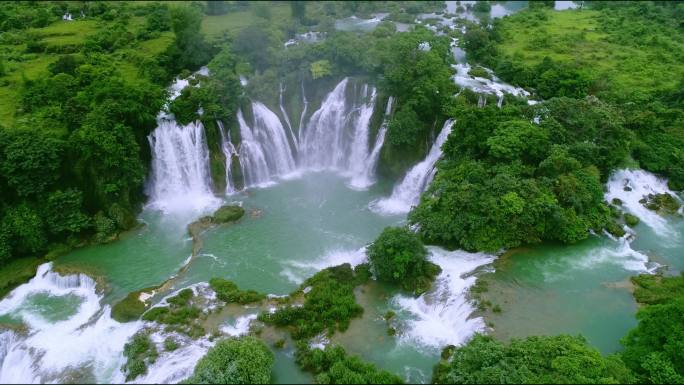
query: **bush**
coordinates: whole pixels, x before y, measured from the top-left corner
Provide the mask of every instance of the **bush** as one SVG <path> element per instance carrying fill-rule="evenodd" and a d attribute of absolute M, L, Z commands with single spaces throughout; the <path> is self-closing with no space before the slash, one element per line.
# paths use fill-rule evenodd
<path fill-rule="evenodd" d="M 230 281 L 218 278 L 212 278 L 209 283 L 211 287 L 216 293 L 218 298 L 223 301 L 229 303 L 237 303 L 242 305 L 259 302 L 265 298 L 265 295 L 259 293 L 251 290 L 245 291 L 241 291 L 236 284 Z"/>
<path fill-rule="evenodd" d="M 315 376 L 316 383 L 323 384 L 402 384 L 403 380 L 400 377 L 383 370 L 372 364 L 364 362 L 358 357 L 347 355 L 343 347 L 336 345 L 329 345 L 322 349 L 310 349 L 304 341 L 297 344 L 296 359 L 297 363 L 304 369 L 313 373 Z"/>
<path fill-rule="evenodd" d="M 259 340 L 250 336 L 238 338 L 233 338 L 220 341 L 197 363 L 192 376 L 183 382 L 193 384 L 267 384 L 271 382 L 271 373 L 274 362 L 273 353 Z"/>
<path fill-rule="evenodd" d="M 618 357 L 604 357 L 595 349 L 589 346 L 583 338 L 564 335 L 547 337 L 529 337 L 523 340 L 513 339 L 507 346 L 489 336 L 477 335 L 467 344 L 444 352 L 443 359 L 434 369 L 432 382 L 439 384 L 519 384 L 536 383 L 559 384 L 608 383 L 634 383 L 634 377 Z"/>
<path fill-rule="evenodd" d="M 281 327 L 288 327 L 294 340 L 313 337 L 326 330 L 330 335 L 336 330 L 343 331 L 347 329 L 352 318 L 359 317 L 363 312 L 363 308 L 356 303 L 354 289 L 357 285 L 367 281 L 369 277 L 367 266 L 359 265 L 354 271 L 348 263 L 325 269 L 305 281 L 301 286 L 299 290 L 290 296 L 294 297 L 303 294 L 304 302 L 302 306 L 286 306 L 273 313 L 261 313 L 258 318 L 263 322 Z"/>
<path fill-rule="evenodd" d="M 156 347 L 148 335 L 142 332 L 139 332 L 133 336 L 132 341 L 125 344 L 123 354 L 126 359 L 126 363 L 122 366 L 122 370 L 126 375 L 126 381 L 130 381 L 133 380 L 139 376 L 147 373 L 147 366 L 155 362 L 158 356 L 158 353 Z"/>
<path fill-rule="evenodd" d="M 400 285 L 403 289 L 417 294 L 421 294 L 429 289 L 434 279 L 441 271 L 439 267 L 426 260 L 427 251 L 417 235 L 406 228 L 392 227 L 384 229 L 381 234 L 368 248 L 367 253 L 379 280 Z"/>
<path fill-rule="evenodd" d="M 216 223 L 220 223 L 233 222 L 238 220 L 244 215 L 245 211 L 242 207 L 238 206 L 229 205 L 225 205 L 215 211 L 212 217 L 212 221 Z"/>

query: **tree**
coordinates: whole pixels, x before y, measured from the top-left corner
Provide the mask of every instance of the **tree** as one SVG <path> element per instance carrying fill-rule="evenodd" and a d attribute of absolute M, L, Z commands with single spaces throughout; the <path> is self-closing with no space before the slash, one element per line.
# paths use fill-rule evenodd
<path fill-rule="evenodd" d="M 310 71 L 313 79 L 315 80 L 330 75 L 332 70 L 332 66 L 328 60 L 320 60 L 315 62 L 311 63 Z"/>
<path fill-rule="evenodd" d="M 316 382 L 320 384 L 400 384 L 404 382 L 400 377 L 381 369 L 370 363 L 363 362 L 359 357 L 347 355 L 346 351 L 340 345 L 328 345 L 323 349 L 310 349 L 305 341 L 297 344 L 296 357 L 296 361 L 302 368 L 315 374 Z"/>
<path fill-rule="evenodd" d="M 296 1 L 290 1 L 290 5 L 292 17 L 302 23 L 306 16 L 306 2 L 304 1 L 300 1 L 294 0 Z"/>
<path fill-rule="evenodd" d="M 205 384 L 266 384 L 271 382 L 271 373 L 274 361 L 273 353 L 259 339 L 249 336 L 238 338 L 232 338 L 220 341 L 198 362 L 191 377 L 185 381 L 186 383 Z"/>
<path fill-rule="evenodd" d="M 374 270 L 380 280 L 397 284 L 406 290 L 419 294 L 429 289 L 432 281 L 441 270 L 438 266 L 431 263 L 426 259 L 427 251 L 417 235 L 406 228 L 400 227 L 389 227 L 384 229 L 380 236 L 368 247 L 367 252 Z"/>
<path fill-rule="evenodd" d="M 521 340 L 513 339 L 507 346 L 489 336 L 477 335 L 464 346 L 445 350 L 442 361 L 435 367 L 432 382 L 438 384 L 521 384 L 536 383 L 559 384 L 610 383 L 634 383 L 634 377 L 619 358 L 614 356 L 604 357 L 594 348 L 588 346 L 584 338 L 564 335 L 556 336 L 534 336 Z"/>
<path fill-rule="evenodd" d="M 32 130 L 0 131 L 0 136 L 5 136 L 5 141 L 4 151 L 0 152 L 0 169 L 6 182 L 16 193 L 19 197 L 34 196 L 42 193 L 59 179 L 62 156 L 64 149 L 64 143 L 44 132 Z"/>

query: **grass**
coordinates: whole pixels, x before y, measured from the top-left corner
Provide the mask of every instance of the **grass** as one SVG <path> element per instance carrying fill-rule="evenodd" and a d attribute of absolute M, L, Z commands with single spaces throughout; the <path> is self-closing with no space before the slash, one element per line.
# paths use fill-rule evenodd
<path fill-rule="evenodd" d="M 250 25 L 258 23 L 258 18 L 251 9 L 241 11 L 229 12 L 223 15 L 207 16 L 203 18 L 201 31 L 210 39 L 219 37 L 225 32 L 233 35 L 237 34 L 240 30 Z M 289 21 L 291 17 L 291 13 L 289 4 L 282 2 L 270 2 L 271 22 L 278 22 Z"/>
<path fill-rule="evenodd" d="M 35 275 L 37 267 L 43 262 L 38 258 L 33 257 L 31 258 L 23 258 L 11 260 L 10 262 L 0 268 L 0 298 L 3 297 L 13 289 L 29 280 Z"/>
<path fill-rule="evenodd" d="M 0 46 L 0 52 L 6 57 L 11 57 L 11 60 L 4 60 L 7 75 L 0 77 L 0 121 L 3 127 L 12 127 L 16 121 L 17 110 L 20 104 L 20 95 L 23 79 L 35 79 L 47 72 L 48 66 L 59 58 L 60 54 L 43 53 L 37 54 L 25 53 L 25 44 L 13 45 L 5 44 Z M 44 28 L 33 28 L 21 33 L 44 42 L 47 47 L 78 46 L 83 45 L 88 36 L 109 25 L 111 23 L 94 20 L 78 20 L 71 22 L 58 21 Z M 164 32 L 159 37 L 138 43 L 134 48 L 124 48 L 114 53 L 118 57 L 128 57 L 132 60 L 118 59 L 118 68 L 126 79 L 133 81 L 139 80 L 140 66 L 134 59 L 152 59 L 167 49 L 174 41 L 174 32 Z M 135 31 L 142 27 L 145 18 L 139 17 L 133 17 L 129 22 L 129 30 Z M 118 55 L 125 52 L 127 55 Z"/>
<path fill-rule="evenodd" d="M 675 36 L 670 36 L 668 44 L 678 49 L 666 49 L 657 45 L 630 46 L 614 42 L 610 33 L 601 32 L 601 11 L 584 10 L 546 11 L 547 20 L 532 21 L 525 12 L 505 18 L 502 22 L 502 43 L 498 47 L 503 54 L 529 66 L 537 65 L 547 56 L 555 61 L 569 63 L 595 74 L 597 78 L 605 78 L 620 90 L 648 91 L 672 88 L 684 73 L 684 66 L 680 56 L 684 49 L 684 43 Z"/>

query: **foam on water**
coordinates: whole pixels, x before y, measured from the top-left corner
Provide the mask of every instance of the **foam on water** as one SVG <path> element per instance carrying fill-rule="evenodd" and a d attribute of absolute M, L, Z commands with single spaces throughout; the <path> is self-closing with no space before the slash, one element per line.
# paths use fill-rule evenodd
<path fill-rule="evenodd" d="M 111 319 L 109 306 L 100 306 L 101 296 L 97 293 L 95 281 L 83 274 L 63 276 L 51 271 L 51 262 L 40 266 L 35 277 L 27 283 L 16 288 L 0 304 L 0 315 L 10 314 L 21 319 L 28 329 L 27 335 L 20 335 L 11 331 L 4 332 L 0 338 L 3 342 L 0 366 L 0 383 L 26 382 L 24 383 L 59 381 L 66 372 L 78 368 L 86 368 L 92 370 L 92 374 L 98 382 L 109 382 L 123 363 L 123 346 L 139 327 L 141 323 L 135 322 L 121 324 Z M 64 321 L 49 322 L 29 307 L 22 306 L 31 296 L 38 293 L 48 293 L 53 296 L 75 295 L 83 299 L 76 313 Z"/>
<path fill-rule="evenodd" d="M 225 325 L 221 327 L 221 331 L 225 334 L 235 337 L 245 335 L 249 332 L 249 328 L 252 321 L 256 320 L 258 314 L 249 314 L 238 318 L 231 324 Z"/>
<path fill-rule="evenodd" d="M 611 202 L 615 197 L 622 201 L 622 209 L 636 216 L 645 224 L 652 228 L 657 235 L 670 238 L 675 237 L 679 237 L 679 235 L 668 223 L 666 219 L 655 212 L 648 209 L 639 201 L 650 194 L 656 194 L 667 193 L 677 198 L 677 195 L 668 188 L 666 179 L 660 178 L 646 171 L 638 169 L 636 170 L 623 169 L 614 172 L 610 177 L 607 183 L 607 191 L 604 196 L 606 201 Z"/>
<path fill-rule="evenodd" d="M 481 332 L 485 330 L 485 322 L 481 317 L 470 318 L 475 309 L 473 305 L 468 299 L 468 290 L 476 281 L 476 277 L 468 274 L 480 266 L 488 264 L 494 261 L 494 256 L 481 253 L 469 253 L 462 251 L 456 251 L 450 252 L 437 247 L 429 247 L 429 259 L 442 268 L 442 272 L 437 278 L 431 290 L 417 298 L 396 295 L 391 301 L 402 310 L 409 313 L 410 317 L 408 321 L 406 330 L 401 333 L 399 339 L 400 343 L 416 344 L 432 349 L 440 349 L 449 344 L 460 345 L 464 343 L 476 332 Z"/>
<path fill-rule="evenodd" d="M 326 268 L 347 263 L 354 267 L 367 261 L 366 246 L 356 250 L 332 250 L 324 254 L 322 258 L 311 261 L 287 261 L 285 266 L 280 274 L 295 284 L 301 284 L 304 280 L 317 272 Z"/>

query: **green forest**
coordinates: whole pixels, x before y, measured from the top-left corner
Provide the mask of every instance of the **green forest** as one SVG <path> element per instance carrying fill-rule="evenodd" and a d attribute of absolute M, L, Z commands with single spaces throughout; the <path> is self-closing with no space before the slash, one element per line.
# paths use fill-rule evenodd
<path fill-rule="evenodd" d="M 10 1 L 0 6 L 0 346 L 0 382 L 116 383 L 124 381 L 202 383 L 551 383 L 684 383 L 684 276 L 680 271 L 684 177 L 684 3 L 677 1 L 579 1 L 575 2 L 307 1 Z M 586 286 L 580 277 L 571 289 L 545 295 L 551 273 L 533 279 L 534 296 L 570 303 L 585 321 L 569 326 L 558 313 L 558 333 L 531 324 L 521 335 L 488 333 L 525 320 L 501 317 L 502 305 L 517 306 L 515 294 L 498 298 L 488 284 L 517 293 L 536 269 L 562 265 L 556 251 L 515 271 L 516 254 L 546 247 L 583 254 L 576 264 L 596 275 Z M 630 315 L 609 350 L 582 333 L 601 317 L 582 305 L 617 297 L 610 305 Z M 99 350 L 55 348 L 105 336 L 114 341 Z M 497 284 L 494 269 L 521 275 Z M 403 203 L 405 211 L 377 212 L 378 206 Z M 193 206 L 179 215 L 168 207 Z M 446 141 L 440 146 L 437 139 L 448 126 Z M 576 265 L 562 272 L 572 281 Z M 581 287 L 597 287 L 593 299 Z"/>

